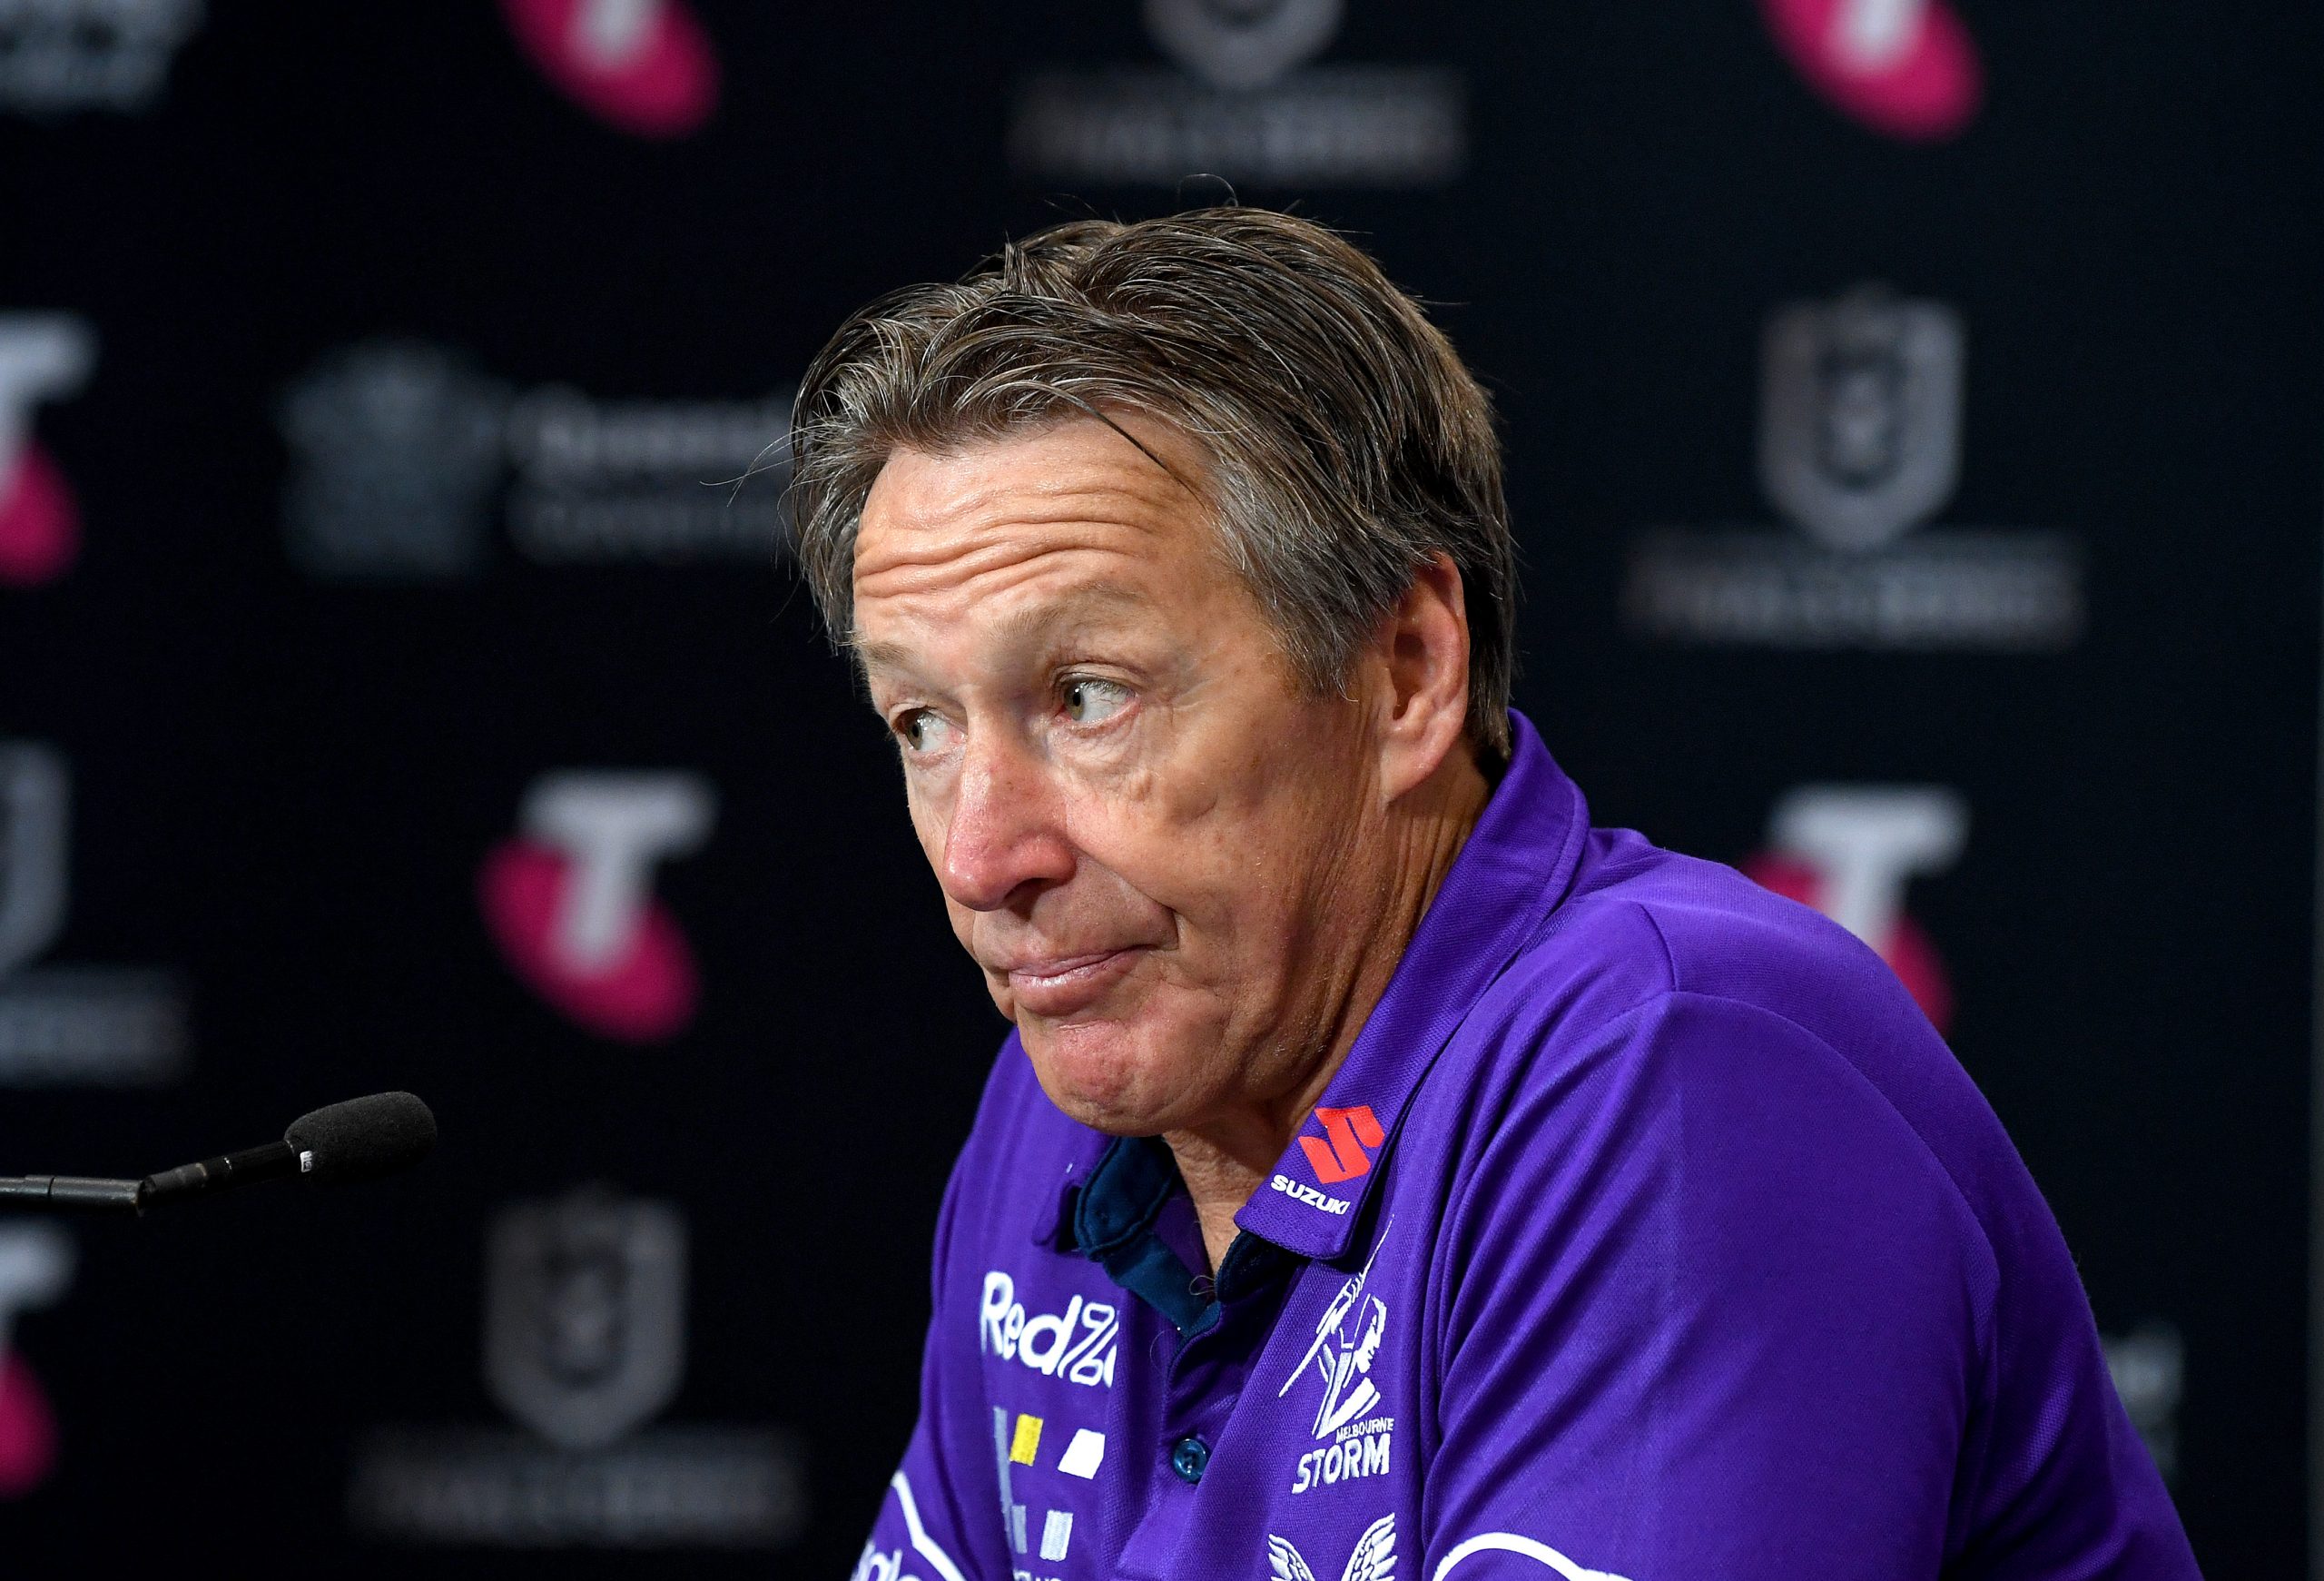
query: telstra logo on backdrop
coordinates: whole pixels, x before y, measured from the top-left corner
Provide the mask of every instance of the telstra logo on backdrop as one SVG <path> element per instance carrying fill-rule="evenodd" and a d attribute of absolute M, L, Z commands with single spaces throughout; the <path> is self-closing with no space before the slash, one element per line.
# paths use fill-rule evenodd
<path fill-rule="evenodd" d="M 14 1341 L 15 1317 L 22 1310 L 51 1304 L 64 1294 L 71 1283 L 75 1260 L 74 1244 L 62 1230 L 42 1221 L 17 1221 L 0 1226 L 0 1498 L 23 1497 L 44 1481 L 54 1465 L 56 1452 L 56 1428 L 46 1396 Z"/>
<path fill-rule="evenodd" d="M 1767 25 L 1792 64 L 1815 89 L 1843 112 L 1874 130 L 1907 141 L 1940 141 L 1959 134 L 1974 118 L 1982 99 L 1982 74 L 1976 49 L 1965 25 L 1945 0 L 1760 0 Z"/>
<path fill-rule="evenodd" d="M 1768 888 L 1825 913 L 1879 953 L 1940 1033 L 1947 1028 L 1953 1005 L 1949 982 L 1932 942 L 1903 907 L 1906 888 L 1912 878 L 1944 872 L 1958 860 L 1965 845 L 1968 825 L 1967 805 L 1956 792 L 1941 786 L 1799 786 L 1778 800 L 1770 821 L 1769 849 L 1744 863 L 1743 872 Z"/>
<path fill-rule="evenodd" d="M 715 816 L 715 792 L 702 776 L 682 772 L 566 771 L 545 775 L 532 785 L 522 802 L 520 835 L 490 852 L 478 876 L 478 898 L 487 926 L 511 967 L 544 1000 L 586 1029 L 624 1042 L 655 1042 L 674 1037 L 691 1022 L 698 1002 L 698 977 L 692 952 L 675 918 L 651 893 L 656 865 L 694 851 L 709 836 Z"/>
<path fill-rule="evenodd" d="M 79 512 L 66 478 L 33 433 L 37 406 L 74 394 L 87 380 L 94 363 L 95 336 L 84 321 L 64 314 L 0 314 L 0 585 L 28 586 L 46 582 L 62 574 L 74 559 L 79 541 Z"/>
<path fill-rule="evenodd" d="M 602 120 L 625 132 L 648 138 L 674 138 L 695 132 L 717 105 L 719 68 L 707 35 L 684 0 L 502 0 L 502 10 L 513 33 L 539 70 L 560 90 Z"/>

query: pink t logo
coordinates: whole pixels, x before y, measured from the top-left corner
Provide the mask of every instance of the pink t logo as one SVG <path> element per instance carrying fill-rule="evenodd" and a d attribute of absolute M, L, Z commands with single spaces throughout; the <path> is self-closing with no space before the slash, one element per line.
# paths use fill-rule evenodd
<path fill-rule="evenodd" d="M 94 363 L 95 336 L 83 321 L 63 313 L 0 315 L 0 584 L 34 586 L 60 576 L 76 555 L 79 534 L 78 510 L 65 477 L 32 435 L 34 412 L 40 403 L 72 394 L 85 382 Z"/>
<path fill-rule="evenodd" d="M 683 0 L 502 0 L 502 10 L 513 33 L 538 69 L 563 92 L 609 124 L 641 137 L 680 137 L 697 130 L 716 106 L 719 72 L 707 35 Z"/>
<path fill-rule="evenodd" d="M 699 992 L 692 954 L 675 918 L 651 894 L 655 865 L 697 848 L 709 835 L 716 802 L 709 784 L 694 774 L 574 771 L 546 775 L 528 790 L 521 813 L 522 835 L 490 853 L 478 877 L 479 899 L 488 927 L 517 975 L 553 1005 L 589 1030 L 625 1042 L 660 1042 L 675 1035 L 693 1017 Z"/>
<path fill-rule="evenodd" d="M 1982 101 L 1982 73 L 1974 44 L 1946 0 L 1760 0 L 1768 25 L 1792 64 L 1816 90 L 1842 111 L 1873 129 L 1909 142 L 1942 141 L 1959 134 L 1974 117 Z"/>

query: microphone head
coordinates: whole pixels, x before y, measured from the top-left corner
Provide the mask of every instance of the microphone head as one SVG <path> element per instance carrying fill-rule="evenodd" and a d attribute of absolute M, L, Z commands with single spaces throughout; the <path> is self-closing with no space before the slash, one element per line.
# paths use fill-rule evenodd
<path fill-rule="evenodd" d="M 433 1114 L 423 1102 L 408 1092 L 389 1092 L 339 1102 L 301 1116 L 286 1130 L 284 1141 L 310 1158 L 302 1166 L 302 1179 L 320 1182 L 340 1182 L 370 1179 L 397 1171 L 420 1161 L 436 1145 L 437 1129 Z"/>

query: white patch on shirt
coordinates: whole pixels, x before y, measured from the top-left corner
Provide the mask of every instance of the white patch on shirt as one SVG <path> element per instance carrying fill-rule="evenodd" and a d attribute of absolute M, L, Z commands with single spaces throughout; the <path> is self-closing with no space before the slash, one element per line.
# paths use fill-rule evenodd
<path fill-rule="evenodd" d="M 1102 1462 L 1106 1445 L 1105 1434 L 1088 1428 L 1077 1430 L 1068 1448 L 1059 1461 L 1057 1469 L 1063 1474 L 1084 1479 L 1093 1479 Z"/>

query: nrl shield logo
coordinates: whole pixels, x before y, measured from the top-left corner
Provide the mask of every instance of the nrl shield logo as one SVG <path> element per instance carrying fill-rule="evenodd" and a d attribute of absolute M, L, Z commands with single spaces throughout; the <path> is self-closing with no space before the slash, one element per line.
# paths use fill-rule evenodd
<path fill-rule="evenodd" d="M 1144 17 L 1156 42 L 1193 72 L 1221 89 L 1248 89 L 1264 85 L 1322 50 L 1340 28 L 1344 0 L 1146 0 Z"/>
<path fill-rule="evenodd" d="M 65 763 L 53 749 L 31 743 L 0 743 L 0 977 L 34 959 L 51 944 L 63 924 L 66 899 L 66 862 L 69 781 Z"/>
<path fill-rule="evenodd" d="M 1934 515 L 1949 499 L 1957 482 L 1963 351 L 1961 321 L 1948 307 L 1932 301 L 1901 301 L 1878 287 L 1866 287 L 1830 303 L 1790 304 L 1773 316 L 1765 334 L 1759 462 L 1763 487 L 1776 507 L 1834 549 L 1862 550 L 1881 547 Z"/>
<path fill-rule="evenodd" d="M 665 1406 L 675 1395 L 682 1372 L 685 1265 L 684 1228 L 676 1211 L 663 1203 L 622 1199 L 602 1190 L 587 1190 L 554 1201 L 519 1203 L 502 1211 L 489 1240 L 486 1352 L 487 1386 L 509 1413 L 552 1442 L 568 1448 L 589 1448 L 615 1441 Z"/>

